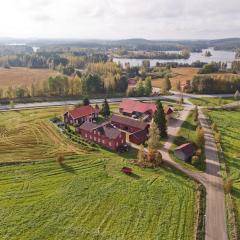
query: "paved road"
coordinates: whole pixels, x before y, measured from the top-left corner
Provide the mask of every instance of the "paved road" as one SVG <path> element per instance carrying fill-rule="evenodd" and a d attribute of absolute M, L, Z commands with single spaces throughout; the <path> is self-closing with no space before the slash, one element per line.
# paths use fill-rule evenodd
<path fill-rule="evenodd" d="M 55 106 L 74 105 L 79 103 L 83 101 L 81 100 L 68 100 L 66 101 L 42 102 L 28 103 L 15 104 L 14 109 L 18 109 L 37 108 L 41 108 Z M 160 99 L 163 100 L 172 100 L 177 101 L 182 95 L 181 93 L 172 91 L 173 95 L 169 96 L 165 96 L 147 97 L 133 97 L 129 99 L 147 101 Z M 191 98 L 212 97 L 230 97 L 234 95 L 232 94 L 223 94 L 203 95 L 197 95 L 184 93 L 183 95 L 185 100 L 187 100 Z M 118 102 L 123 101 L 121 100 L 125 98 L 110 98 L 107 100 L 111 103 Z M 95 104 L 96 103 L 103 103 L 104 99 L 90 99 L 91 103 Z M 0 111 L 2 110 L 3 111 L 10 110 L 10 106 L 8 105 L 0 105 Z"/>

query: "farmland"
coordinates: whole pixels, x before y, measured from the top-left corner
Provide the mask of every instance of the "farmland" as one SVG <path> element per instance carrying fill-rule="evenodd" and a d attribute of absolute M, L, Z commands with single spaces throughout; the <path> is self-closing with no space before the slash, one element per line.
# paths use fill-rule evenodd
<path fill-rule="evenodd" d="M 1 165 L 0 170 L 1 179 L 0 190 L 0 239 L 119 239 L 193 239 L 195 221 L 196 217 L 196 187 L 194 183 L 177 172 L 166 168 L 154 169 L 142 169 L 131 164 L 130 160 L 136 158 L 136 154 L 133 150 L 123 156 L 98 148 L 97 152 L 88 151 L 80 144 L 74 144 L 55 129 L 55 127 L 47 120 L 64 112 L 64 108 L 51 108 L 47 109 L 4 112 L 0 113 L 1 131 L 0 154 L 1 162 L 25 162 L 20 164 L 8 165 Z M 134 172 L 132 176 L 125 175 L 119 171 L 124 166 L 131 166 Z M 54 160 L 59 152 L 65 155 L 65 162 L 61 165 Z"/>
<path fill-rule="evenodd" d="M 30 87 L 33 82 L 41 82 L 48 79 L 51 76 L 55 76 L 59 74 L 60 73 L 47 69 L 38 69 L 22 68 L 18 67 L 20 68 L 9 68 L 11 69 L 0 68 L 0 87 L 2 88 L 6 88 L 10 86 L 14 87 L 17 86 L 23 86 Z"/>
<path fill-rule="evenodd" d="M 240 151 L 239 153 L 240 145 L 239 128 L 240 114 L 240 110 L 232 111 L 221 110 L 217 111 L 218 110 L 212 111 L 212 110 L 208 112 L 208 114 L 211 120 L 215 122 L 218 128 L 221 133 L 221 144 L 224 152 L 224 156 L 229 174 L 234 180 L 234 186 L 232 194 L 235 202 L 238 214 L 238 226 L 240 230 L 240 183 L 239 179 L 240 159 Z"/>
<path fill-rule="evenodd" d="M 176 86 L 179 80 L 182 84 L 186 83 L 187 80 L 191 80 L 195 75 L 197 75 L 199 69 L 197 68 L 186 67 L 183 67 L 179 68 L 172 68 L 171 71 L 171 78 L 170 78 L 173 90 L 174 89 L 176 89 Z M 159 87 L 161 88 L 163 83 L 163 79 L 161 78 L 159 79 L 154 79 L 152 82 L 153 87 Z"/>

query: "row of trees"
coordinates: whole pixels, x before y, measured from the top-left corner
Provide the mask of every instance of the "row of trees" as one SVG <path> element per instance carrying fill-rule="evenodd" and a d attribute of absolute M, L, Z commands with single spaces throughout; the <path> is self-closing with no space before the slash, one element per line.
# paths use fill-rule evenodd
<path fill-rule="evenodd" d="M 136 87 L 129 87 L 127 91 L 127 95 L 132 97 L 135 96 L 139 97 L 142 96 L 150 96 L 152 92 L 152 82 L 151 77 L 147 77 L 143 82 L 141 78 L 137 83 Z"/>
<path fill-rule="evenodd" d="M 191 84 L 192 91 L 195 93 L 209 93 L 207 94 L 216 93 L 234 93 L 237 91 L 236 90 L 240 89 L 240 78 L 238 77 L 217 78 L 216 77 L 214 78 L 211 76 L 203 76 L 200 75 L 196 76 L 192 79 Z"/>

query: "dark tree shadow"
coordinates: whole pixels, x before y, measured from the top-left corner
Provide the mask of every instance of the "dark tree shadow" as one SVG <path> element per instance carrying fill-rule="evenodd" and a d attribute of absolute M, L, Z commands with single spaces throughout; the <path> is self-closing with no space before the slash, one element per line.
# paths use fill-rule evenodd
<path fill-rule="evenodd" d="M 71 166 L 68 165 L 64 163 L 61 163 L 60 165 L 63 170 L 70 173 L 75 174 L 76 174 L 76 173 L 75 169 Z"/>

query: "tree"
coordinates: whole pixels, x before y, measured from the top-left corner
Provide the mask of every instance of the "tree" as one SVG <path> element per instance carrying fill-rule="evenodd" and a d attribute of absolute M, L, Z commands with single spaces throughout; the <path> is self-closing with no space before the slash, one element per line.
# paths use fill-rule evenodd
<path fill-rule="evenodd" d="M 198 107 L 196 106 L 194 110 L 194 121 L 197 122 L 198 120 L 198 115 L 199 117 L 198 111 Z"/>
<path fill-rule="evenodd" d="M 176 87 L 177 90 L 180 91 L 181 91 L 181 86 L 180 81 L 178 81 Z"/>
<path fill-rule="evenodd" d="M 171 89 L 172 85 L 171 87 L 171 82 L 168 76 L 167 76 L 164 78 L 163 85 L 162 89 L 165 94 L 167 92 Z"/>
<path fill-rule="evenodd" d="M 140 164 L 143 164 L 145 160 L 144 146 L 142 145 L 141 144 L 138 152 L 138 157 L 137 155 L 138 159 L 138 163 Z"/>
<path fill-rule="evenodd" d="M 160 136 L 163 138 L 166 138 L 167 136 L 167 123 L 165 114 L 162 104 L 160 100 L 157 100 L 156 104 L 157 108 L 157 109 L 154 115 L 154 121 L 156 124 L 160 132 Z"/>
<path fill-rule="evenodd" d="M 143 96 L 145 91 L 143 83 L 144 82 L 140 79 L 137 84 L 136 88 L 136 92 L 137 96 Z"/>
<path fill-rule="evenodd" d="M 145 94 L 146 96 L 150 96 L 152 92 L 152 81 L 151 77 L 147 77 L 145 80 L 144 84 L 144 88 Z"/>
<path fill-rule="evenodd" d="M 162 160 L 162 155 L 158 150 L 155 155 L 155 164 L 156 166 L 160 166 L 162 164 L 163 158 Z"/>
<path fill-rule="evenodd" d="M 90 102 L 88 98 L 86 98 L 88 97 L 84 98 L 83 103 L 84 106 L 90 105 Z"/>
<path fill-rule="evenodd" d="M 109 105 L 107 99 L 105 99 L 103 105 L 102 104 L 101 114 L 106 118 L 110 116 L 110 110 Z"/>
<path fill-rule="evenodd" d="M 204 143 L 204 132 L 203 128 L 199 127 L 197 127 L 196 130 L 196 144 L 200 147 L 202 147 Z"/>
<path fill-rule="evenodd" d="M 233 179 L 230 177 L 228 177 L 224 182 L 224 189 L 225 193 L 230 193 L 232 191 L 233 185 Z"/>
<path fill-rule="evenodd" d="M 157 152 L 161 145 L 160 142 L 160 135 L 158 127 L 155 122 L 152 122 L 149 129 L 148 149 L 148 159 L 151 163 L 152 162 L 154 161 L 156 156 L 156 152 Z"/>

